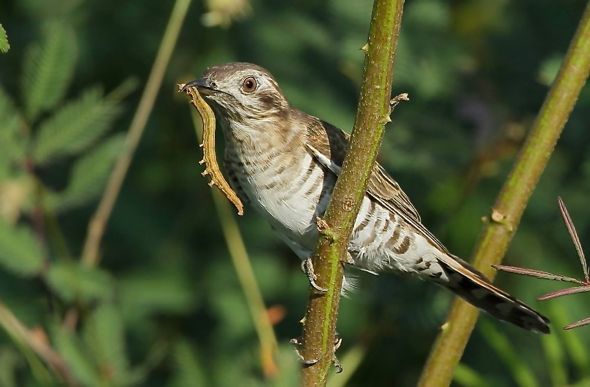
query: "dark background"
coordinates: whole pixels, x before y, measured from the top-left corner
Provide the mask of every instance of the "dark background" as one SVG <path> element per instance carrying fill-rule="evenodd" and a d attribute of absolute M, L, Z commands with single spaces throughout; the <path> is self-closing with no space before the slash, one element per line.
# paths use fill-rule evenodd
<path fill-rule="evenodd" d="M 92 187 L 82 199 L 63 207 L 47 205 L 48 224 L 46 261 L 49 266 L 62 262 L 68 275 L 48 280 L 44 274 L 24 274 L 12 268 L 0 237 L 0 300 L 28 327 L 41 327 L 64 358 L 75 359 L 72 369 L 90 385 L 201 386 L 296 385 L 297 366 L 287 339 L 298 336 L 308 294 L 306 277 L 299 271 L 299 261 L 270 231 L 269 226 L 249 208 L 238 222 L 267 305 L 280 312 L 275 328 L 281 347 L 280 373 L 270 381 L 261 375 L 257 337 L 221 231 L 219 218 L 198 162 L 200 158 L 186 98 L 176 93 L 175 83 L 197 78 L 207 66 L 230 61 L 249 61 L 270 69 L 293 105 L 349 131 L 354 119 L 371 8 L 370 1 L 335 1 L 214 0 L 193 2 L 136 155 L 115 208 L 103 242 L 101 266 L 84 278 L 75 268 L 88 226 L 110 169 L 89 173 Z M 468 259 L 488 212 L 558 69 L 584 8 L 583 0 L 463 1 L 407 0 L 394 75 L 393 93 L 408 92 L 412 101 L 398 107 L 386 133 L 380 160 L 412 199 L 427 225 L 454 253 Z M 11 187 L 27 186 L 31 172 L 40 179 L 50 198 L 62 195 L 78 161 L 114 134 L 126 131 L 141 95 L 174 2 L 161 1 L 53 0 L 1 1 L 0 21 L 7 30 L 12 50 L 0 57 L 0 88 L 24 112 L 27 49 L 44 41 L 52 21 L 71 29 L 75 48 L 64 54 L 64 60 L 73 64 L 63 98 L 29 122 L 23 112 L 27 139 L 34 138 L 44 120 L 92 86 L 100 86 L 107 94 L 131 78 L 137 86 L 117 103 L 110 130 L 83 149 L 28 171 L 1 158 L 0 198 L 9 209 L 0 214 L 10 225 L 30 228 L 35 207 L 31 189 L 14 203 L 1 194 Z M 338 331 L 345 341 L 339 353 L 344 360 L 351 349 L 361 352 L 359 367 L 349 366 L 331 382 L 359 385 L 414 385 L 451 301 L 451 295 L 427 283 L 398 277 L 360 275 L 359 291 L 342 301 Z M 539 304 L 534 298 L 562 285 L 501 273 L 498 284 L 552 318 L 554 335 L 544 338 L 482 316 L 469 343 L 456 378 L 457 386 L 507 386 L 590 385 L 590 327 L 563 333 L 561 326 L 590 314 L 588 297 L 583 294 Z M 559 213 L 556 197 L 564 197 L 583 243 L 588 243 L 590 176 L 590 89 L 585 88 L 527 210 L 504 262 L 581 277 L 579 263 Z M 28 351 L 14 342 L 7 328 L 0 335 L 0 386 L 47 384 Z M 76 304 L 81 310 L 79 329 L 68 336 L 75 352 L 60 340 L 60 326 L 66 310 Z M 204 26 L 203 15 L 210 11 L 228 18 L 225 26 Z M 114 154 L 92 165 L 112 165 Z"/>

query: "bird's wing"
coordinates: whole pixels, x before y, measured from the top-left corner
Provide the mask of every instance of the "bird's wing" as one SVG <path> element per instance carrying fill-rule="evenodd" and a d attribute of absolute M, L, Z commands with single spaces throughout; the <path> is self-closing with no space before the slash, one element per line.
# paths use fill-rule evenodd
<path fill-rule="evenodd" d="M 379 163 L 375 163 L 367 188 L 367 194 L 371 199 L 390 211 L 400 216 L 409 224 L 431 241 L 431 243 L 442 251 L 447 252 L 446 247 L 422 224 L 419 213 L 399 185 L 385 170 Z M 308 123 L 306 146 L 309 152 L 325 167 L 338 176 L 348 147 L 349 135 L 330 124 L 315 118 Z"/>

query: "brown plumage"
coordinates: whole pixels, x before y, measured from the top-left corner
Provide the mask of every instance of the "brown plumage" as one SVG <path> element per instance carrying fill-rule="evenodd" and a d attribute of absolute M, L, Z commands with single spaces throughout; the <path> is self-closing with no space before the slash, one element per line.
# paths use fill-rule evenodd
<path fill-rule="evenodd" d="M 267 219 L 278 234 L 301 259 L 307 259 L 313 251 L 318 236 L 315 220 L 324 213 L 348 146 L 348 135 L 336 127 L 291 107 L 273 77 L 263 68 L 249 63 L 230 63 L 209 68 L 200 80 L 193 81 L 214 109 L 224 131 L 226 146 L 225 164 L 231 184 L 245 201 L 255 208 Z M 375 273 L 386 272 L 408 273 L 439 284 L 499 319 L 533 331 L 549 333 L 548 319 L 493 285 L 481 274 L 464 261 L 454 256 L 424 226 L 416 209 L 398 183 L 377 163 L 368 183 L 368 188 L 357 217 L 349 245 L 349 258 L 352 267 Z"/>

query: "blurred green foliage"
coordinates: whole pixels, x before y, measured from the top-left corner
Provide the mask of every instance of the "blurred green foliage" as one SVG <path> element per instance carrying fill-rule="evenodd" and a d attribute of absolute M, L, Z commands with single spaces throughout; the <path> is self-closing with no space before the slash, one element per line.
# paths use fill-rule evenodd
<path fill-rule="evenodd" d="M 273 380 L 263 378 L 255 331 L 211 202 L 211 194 L 196 162 L 200 159 L 185 97 L 175 94 L 175 83 L 196 78 L 208 65 L 237 60 L 254 62 L 270 69 L 293 105 L 348 130 L 353 122 L 371 8 L 370 2 L 351 0 L 283 2 L 267 0 L 211 0 L 193 3 L 145 134 L 106 231 L 100 268 L 87 268 L 78 262 L 88 222 L 118 153 L 168 19 L 172 3 L 153 1 L 131 2 L 88 0 L 3 1 L 0 19 L 10 34 L 11 51 L 0 57 L 0 300 L 24 325 L 42 332 L 82 385 L 206 386 L 296 385 L 298 364 L 286 342 L 298 334 L 307 298 L 307 282 L 294 255 L 273 236 L 262 219 L 249 209 L 239 221 L 265 301 L 280 312 L 275 328 L 282 346 L 278 358 L 280 372 Z M 583 0 L 463 1 L 407 0 L 394 78 L 394 92 L 408 92 L 412 102 L 397 108 L 380 157 L 423 214 L 424 222 L 457 254 L 467 258 L 493 200 L 561 62 L 584 6 Z M 333 376 L 353 385 L 414 385 L 449 304 L 450 295 L 424 283 L 390 276 L 361 276 L 359 292 L 343 302 L 338 323 L 346 376 Z M 588 298 L 581 295 L 536 306 L 554 320 L 553 336 L 541 338 L 482 316 L 455 377 L 458 386 L 590 385 L 590 334 L 588 328 L 563 333 L 559 327 L 588 314 Z M 525 215 L 505 262 L 576 276 L 579 266 L 555 202 L 558 194 L 565 199 L 583 243 L 588 246 L 590 177 L 590 90 L 586 86 Z M 6 329 L 0 336 L 0 386 L 52 384 L 53 374 Z M 501 274 L 499 283 L 521 298 L 534 304 L 534 297 L 557 287 L 550 283 Z M 79 313 L 75 330 L 69 329 L 66 316 L 74 309 Z M 0 31 L 0 49 L 6 46 L 4 27 Z"/>
<path fill-rule="evenodd" d="M 0 25 L 0 53 L 6 53 L 10 49 L 10 45 L 9 43 L 7 33 L 1 23 Z"/>

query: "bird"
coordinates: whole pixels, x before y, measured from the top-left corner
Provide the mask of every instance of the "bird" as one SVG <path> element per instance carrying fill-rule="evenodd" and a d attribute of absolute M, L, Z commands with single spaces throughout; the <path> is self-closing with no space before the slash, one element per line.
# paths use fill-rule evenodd
<path fill-rule="evenodd" d="M 234 62 L 208 67 L 200 78 L 186 84 L 196 88 L 212 108 L 223 133 L 225 143 L 224 166 L 230 184 L 245 204 L 252 207 L 268 221 L 279 237 L 302 261 L 312 286 L 321 291 L 315 282 L 311 257 L 319 236 L 316 220 L 325 212 L 348 147 L 349 135 L 331 124 L 291 106 L 272 74 L 258 65 L 242 62 Z M 442 286 L 468 302 L 498 319 L 537 333 L 550 333 L 549 319 L 494 285 L 482 274 L 465 261 L 452 254 L 422 223 L 420 215 L 400 186 L 377 162 L 372 171 L 348 245 L 347 266 L 376 274 L 390 272 L 416 277 Z M 346 274 L 343 284 L 344 291 L 353 285 Z"/>

